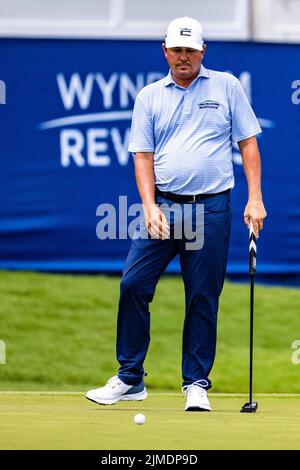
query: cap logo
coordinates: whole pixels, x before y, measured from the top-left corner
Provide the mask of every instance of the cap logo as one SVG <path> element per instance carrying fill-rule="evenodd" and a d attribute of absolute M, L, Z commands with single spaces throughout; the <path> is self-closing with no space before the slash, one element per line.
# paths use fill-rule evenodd
<path fill-rule="evenodd" d="M 180 28 L 180 35 L 185 36 L 191 36 L 192 29 L 190 28 Z"/>

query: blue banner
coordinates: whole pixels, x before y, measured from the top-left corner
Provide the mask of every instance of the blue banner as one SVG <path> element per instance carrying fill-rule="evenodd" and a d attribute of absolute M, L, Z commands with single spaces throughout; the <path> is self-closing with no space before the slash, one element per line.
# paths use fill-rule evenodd
<path fill-rule="evenodd" d="M 42 40 L 0 39 L 1 72 L 0 79 L 6 86 L 6 104 L 0 104 L 0 173 L 1 177 L 0 196 L 0 269 L 30 269 L 56 271 L 121 272 L 131 242 L 124 234 L 124 220 L 116 220 L 116 238 L 100 240 L 95 233 L 101 216 L 97 208 L 104 203 L 119 207 L 119 196 L 127 196 L 128 207 L 139 200 L 135 182 L 132 156 L 127 151 L 132 109 L 136 94 L 144 86 L 164 76 L 169 70 L 158 41 L 80 40 Z M 263 194 L 268 217 L 258 242 L 258 272 L 268 280 L 275 276 L 283 282 L 300 283 L 300 166 L 299 162 L 300 86 L 298 64 L 300 46 L 250 43 L 209 42 L 204 64 L 208 68 L 231 72 L 241 80 L 263 129 L 259 142 L 262 160 Z M 248 232 L 243 222 L 243 212 L 247 199 L 247 186 L 237 146 L 233 154 L 236 185 L 232 193 L 233 221 L 228 270 L 229 275 L 240 276 L 248 272 Z M 168 271 L 179 272 L 179 264 L 175 259 Z"/>

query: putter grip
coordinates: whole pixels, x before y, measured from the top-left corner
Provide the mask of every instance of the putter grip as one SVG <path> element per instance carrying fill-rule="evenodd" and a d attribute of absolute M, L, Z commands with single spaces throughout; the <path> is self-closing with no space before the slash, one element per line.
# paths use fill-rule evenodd
<path fill-rule="evenodd" d="M 256 272 L 256 250 L 257 252 L 256 243 L 256 237 L 253 229 L 253 225 L 252 221 L 250 221 L 249 232 L 249 274 L 253 276 Z"/>

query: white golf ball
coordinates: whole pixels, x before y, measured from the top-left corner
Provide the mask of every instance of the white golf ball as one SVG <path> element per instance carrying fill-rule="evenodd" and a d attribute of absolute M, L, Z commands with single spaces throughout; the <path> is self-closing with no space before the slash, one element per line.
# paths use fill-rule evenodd
<path fill-rule="evenodd" d="M 136 414 L 134 418 L 134 422 L 139 425 L 141 425 L 145 423 L 146 419 L 147 418 L 143 415 L 145 414 L 138 413 L 140 414 Z"/>

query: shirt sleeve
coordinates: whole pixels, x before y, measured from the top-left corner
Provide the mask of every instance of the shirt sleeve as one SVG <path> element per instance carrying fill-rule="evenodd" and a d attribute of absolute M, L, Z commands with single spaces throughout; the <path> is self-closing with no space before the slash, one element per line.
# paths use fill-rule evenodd
<path fill-rule="evenodd" d="M 138 152 L 154 152 L 154 136 L 152 118 L 149 112 L 146 108 L 144 104 L 139 96 L 137 96 L 134 107 L 133 112 L 130 137 L 128 151 L 133 153 Z"/>
<path fill-rule="evenodd" d="M 237 142 L 246 139 L 262 132 L 261 128 L 257 119 L 249 102 L 245 92 L 239 80 L 237 80 L 234 84 L 232 89 L 230 105 L 231 110 L 232 130 L 232 141 Z"/>

